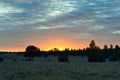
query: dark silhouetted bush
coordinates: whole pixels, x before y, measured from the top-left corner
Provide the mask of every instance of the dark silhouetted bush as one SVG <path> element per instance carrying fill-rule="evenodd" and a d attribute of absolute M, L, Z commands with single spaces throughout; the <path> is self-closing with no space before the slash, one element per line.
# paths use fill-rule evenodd
<path fill-rule="evenodd" d="M 40 51 L 40 49 L 32 45 L 28 46 L 27 45 L 26 51 L 24 55 L 25 57 L 29 57 L 30 60 L 33 61 L 34 57 L 38 57 L 41 56 Z"/>
<path fill-rule="evenodd" d="M 69 62 L 68 57 L 68 55 L 63 53 L 62 53 L 58 55 L 58 61 L 61 62 Z"/>
<path fill-rule="evenodd" d="M 4 61 L 3 57 L 0 57 L 0 62 Z"/>
<path fill-rule="evenodd" d="M 95 40 L 92 40 L 89 46 L 89 49 L 88 47 L 86 51 L 87 51 L 88 62 L 105 62 L 105 57 L 102 53 L 102 52 L 99 47 L 97 47 L 95 42 L 93 41 Z"/>
<path fill-rule="evenodd" d="M 16 59 L 13 59 L 14 62 L 16 62 Z"/>

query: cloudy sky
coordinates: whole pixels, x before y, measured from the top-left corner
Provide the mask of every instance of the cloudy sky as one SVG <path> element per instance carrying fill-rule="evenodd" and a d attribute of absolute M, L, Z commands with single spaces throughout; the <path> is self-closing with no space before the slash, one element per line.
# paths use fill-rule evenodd
<path fill-rule="evenodd" d="M 95 40 L 95 42 L 101 47 L 101 49 L 104 44 L 109 44 L 107 45 L 114 44 L 112 45 L 120 44 L 120 0 L 0 0 L 0 50 L 3 51 L 7 50 L 10 51 L 14 51 L 23 50 L 25 49 L 27 45 L 34 45 L 42 49 L 49 49 L 54 47 L 65 48 L 77 48 L 75 49 L 86 47 L 88 46 L 91 40 Z"/>

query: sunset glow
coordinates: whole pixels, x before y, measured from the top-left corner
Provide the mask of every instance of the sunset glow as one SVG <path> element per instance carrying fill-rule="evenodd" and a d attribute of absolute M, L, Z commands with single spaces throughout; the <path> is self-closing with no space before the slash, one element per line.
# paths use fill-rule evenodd
<path fill-rule="evenodd" d="M 59 45 L 55 44 L 57 45 L 54 44 L 53 45 L 45 46 L 47 47 L 43 49 L 46 50 L 47 50 L 47 51 L 52 49 L 57 48 L 60 50 L 64 50 L 65 46 Z"/>
<path fill-rule="evenodd" d="M 52 40 L 46 41 L 44 45 L 43 43 L 43 46 L 41 45 L 43 49 L 44 50 L 48 50 L 46 51 L 51 50 L 53 49 L 56 48 L 59 50 L 64 50 L 66 48 L 70 48 L 69 43 L 70 45 L 69 41 L 65 41 L 65 38 L 64 40 L 58 39 L 54 39 Z"/>
<path fill-rule="evenodd" d="M 75 49 L 82 49 L 88 47 L 91 40 L 95 40 L 95 41 L 102 49 L 104 44 L 111 45 L 109 44 L 117 45 L 115 44 L 120 44 L 120 0 L 0 0 L 0 51 L 25 51 L 25 48 L 29 45 L 33 45 L 41 49 L 42 50 L 50 50 L 54 48 L 59 48 L 59 50 L 63 50 L 64 48 Z"/>
<path fill-rule="evenodd" d="M 55 47 L 54 46 L 44 49 L 46 51 L 53 50 L 53 52 L 55 48 L 59 50 L 59 51 L 63 51 L 65 48 L 66 47 L 57 46 Z"/>

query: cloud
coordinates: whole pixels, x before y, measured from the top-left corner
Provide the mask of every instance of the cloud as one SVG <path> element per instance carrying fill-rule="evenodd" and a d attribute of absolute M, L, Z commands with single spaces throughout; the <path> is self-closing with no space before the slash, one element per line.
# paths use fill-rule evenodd
<path fill-rule="evenodd" d="M 12 44 L 15 40 L 17 45 L 19 41 L 23 42 L 28 40 L 28 42 L 32 42 L 34 38 L 39 40 L 41 42 L 50 37 L 53 36 L 57 38 L 66 38 L 70 40 L 73 39 L 77 41 L 81 41 L 81 39 L 96 39 L 105 40 L 109 39 L 114 40 L 111 38 L 116 38 L 116 35 L 113 34 L 120 34 L 120 26 L 119 28 L 120 22 L 120 1 L 118 0 L 98 0 L 94 1 L 86 0 L 28 0 L 3 0 L 1 1 L 0 2 L 0 37 L 0 41 L 2 37 L 1 45 L 5 45 L 9 40 L 14 41 L 10 43 Z M 12 39 L 9 38 L 13 37 L 12 38 Z M 22 40 L 20 39 L 23 38 Z"/>
<path fill-rule="evenodd" d="M 3 31 L 4 29 L 5 28 L 0 28 L 0 31 Z"/>
<path fill-rule="evenodd" d="M 120 31 L 114 31 L 113 34 L 120 34 Z"/>
<path fill-rule="evenodd" d="M 58 0 L 60 1 L 56 0 L 51 0 L 52 4 L 51 2 L 48 6 L 48 13 L 50 13 L 46 15 L 50 16 L 54 16 L 53 17 L 64 15 L 70 12 L 74 11 L 74 6 L 76 5 L 71 2 L 73 1 L 66 0 L 68 1 L 64 1 Z"/>
<path fill-rule="evenodd" d="M 104 29 L 105 27 L 106 26 L 96 24 L 91 27 L 88 27 L 88 30 L 93 31 L 100 31 Z"/>
<path fill-rule="evenodd" d="M 89 38 L 93 36 L 93 34 L 87 33 L 77 33 L 75 36 L 75 38 L 83 38 L 81 39 L 85 38 Z"/>
<path fill-rule="evenodd" d="M 1 2 L 0 9 L 0 16 L 3 15 L 5 15 L 11 13 L 19 13 L 23 12 L 23 9 L 13 7 L 8 4 L 2 3 Z"/>
<path fill-rule="evenodd" d="M 42 30 L 51 29 L 51 27 L 40 26 L 42 27 L 40 27 L 34 28 L 38 30 Z M 54 27 L 52 27 L 52 28 L 56 28 Z"/>
<path fill-rule="evenodd" d="M 52 3 L 56 3 L 58 0 L 50 0 Z"/>

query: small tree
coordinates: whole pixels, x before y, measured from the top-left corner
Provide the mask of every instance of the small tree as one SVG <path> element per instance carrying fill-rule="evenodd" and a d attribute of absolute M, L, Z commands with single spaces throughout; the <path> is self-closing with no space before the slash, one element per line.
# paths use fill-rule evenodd
<path fill-rule="evenodd" d="M 94 41 L 93 39 L 89 45 L 90 49 L 95 49 L 96 47 L 96 43 Z"/>
<path fill-rule="evenodd" d="M 120 48 L 117 44 L 115 47 L 116 50 L 119 50 Z"/>
<path fill-rule="evenodd" d="M 40 53 L 40 49 L 32 45 L 28 45 L 30 46 L 27 46 L 25 56 L 29 57 L 30 60 L 33 60 L 34 56 L 36 56 L 39 51 Z"/>
<path fill-rule="evenodd" d="M 110 49 L 113 49 L 113 45 L 111 43 L 110 45 Z"/>
<path fill-rule="evenodd" d="M 110 61 L 118 61 L 120 58 L 120 47 L 117 45 L 116 45 L 112 52 L 112 54 L 110 58 Z"/>
<path fill-rule="evenodd" d="M 106 45 L 105 44 L 103 49 L 106 50 L 108 49 L 108 46 Z"/>
<path fill-rule="evenodd" d="M 103 55 L 106 57 L 104 58 L 109 58 L 110 57 L 110 53 L 107 45 L 104 45 L 103 50 Z"/>
<path fill-rule="evenodd" d="M 99 52 L 101 52 L 99 47 L 96 46 L 96 44 L 94 40 L 93 39 L 89 45 L 89 47 L 87 51 L 88 61 L 91 62 L 104 62 L 105 60 L 104 56 Z"/>

